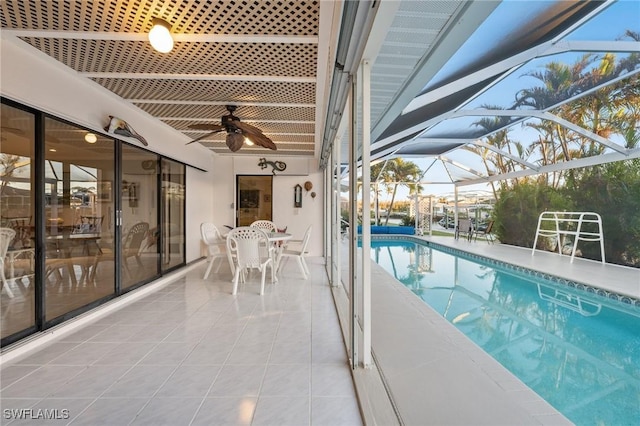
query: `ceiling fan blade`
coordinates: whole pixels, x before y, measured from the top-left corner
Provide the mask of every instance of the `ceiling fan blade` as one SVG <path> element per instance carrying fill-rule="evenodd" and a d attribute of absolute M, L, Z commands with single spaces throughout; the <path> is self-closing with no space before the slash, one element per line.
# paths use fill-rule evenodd
<path fill-rule="evenodd" d="M 226 139 L 226 143 L 229 148 L 232 152 L 235 152 L 239 150 L 242 146 L 244 142 L 244 135 L 240 133 L 232 132 L 231 132 L 227 134 Z"/>
<path fill-rule="evenodd" d="M 213 132 L 217 132 L 225 130 L 225 127 L 223 126 L 210 123 L 198 123 L 200 124 L 195 124 L 187 126 L 191 129 L 196 130 L 208 130 Z"/>
<path fill-rule="evenodd" d="M 220 132 L 218 131 L 212 131 L 214 132 L 210 132 L 191 141 L 186 144 L 187 145 L 191 144 L 192 143 L 197 142 L 210 136 L 213 134 Z"/>
<path fill-rule="evenodd" d="M 242 122 L 238 122 L 233 124 L 245 133 L 245 137 L 246 136 L 256 144 L 263 147 L 274 150 L 277 150 L 275 143 L 269 138 L 263 134 L 261 130 L 255 127 Z"/>
<path fill-rule="evenodd" d="M 232 124 L 241 130 L 246 133 L 253 134 L 262 134 L 262 130 L 254 126 L 248 124 L 244 122 L 237 121 Z"/>
<path fill-rule="evenodd" d="M 257 145 L 266 148 L 273 150 L 277 150 L 277 147 L 274 142 L 263 134 L 258 134 L 252 133 L 254 134 L 246 134 L 245 136 Z"/>

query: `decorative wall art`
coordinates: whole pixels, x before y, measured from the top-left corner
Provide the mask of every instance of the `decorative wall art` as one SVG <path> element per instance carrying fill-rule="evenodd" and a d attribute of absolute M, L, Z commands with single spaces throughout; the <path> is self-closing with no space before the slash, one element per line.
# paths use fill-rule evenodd
<path fill-rule="evenodd" d="M 287 166 L 285 162 L 276 160 L 277 161 L 269 161 L 265 159 L 267 158 L 260 158 L 258 165 L 261 169 L 264 169 L 271 165 L 272 169 L 272 174 L 275 175 L 276 171 L 283 171 L 285 170 Z"/>

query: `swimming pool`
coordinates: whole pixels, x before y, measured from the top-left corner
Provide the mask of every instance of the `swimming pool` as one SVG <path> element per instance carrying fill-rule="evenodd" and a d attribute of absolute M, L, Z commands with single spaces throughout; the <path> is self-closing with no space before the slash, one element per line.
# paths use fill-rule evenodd
<path fill-rule="evenodd" d="M 640 308 L 513 269 L 437 250 L 425 244 L 403 240 L 373 240 L 371 251 L 372 258 L 397 279 L 573 422 L 577 424 L 626 425 L 638 424 L 640 417 Z"/>

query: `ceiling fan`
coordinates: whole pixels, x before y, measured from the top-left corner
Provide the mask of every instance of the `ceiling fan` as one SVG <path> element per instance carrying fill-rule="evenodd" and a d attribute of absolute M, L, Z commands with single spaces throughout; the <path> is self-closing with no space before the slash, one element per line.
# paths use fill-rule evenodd
<path fill-rule="evenodd" d="M 227 132 L 226 143 L 229 148 L 232 152 L 238 151 L 242 146 L 246 138 L 257 145 L 274 150 L 277 150 L 275 143 L 269 138 L 264 135 L 260 129 L 245 123 L 241 122 L 239 118 L 233 115 L 237 107 L 232 105 L 227 105 L 228 114 L 221 117 L 221 125 L 211 124 L 196 124 L 188 126 L 190 129 L 199 130 L 209 130 L 210 132 L 187 143 L 187 145 L 201 140 L 206 138 L 213 134 L 225 131 Z"/>

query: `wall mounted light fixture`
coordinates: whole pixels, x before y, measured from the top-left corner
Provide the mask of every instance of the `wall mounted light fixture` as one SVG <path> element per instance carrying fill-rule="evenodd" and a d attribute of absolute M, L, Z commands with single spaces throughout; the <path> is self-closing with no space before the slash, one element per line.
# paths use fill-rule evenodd
<path fill-rule="evenodd" d="M 168 53 L 173 49 L 174 42 L 170 31 L 171 27 L 168 22 L 160 18 L 153 18 L 152 23 L 152 27 L 148 36 L 151 44 L 153 48 L 162 53 Z"/>

